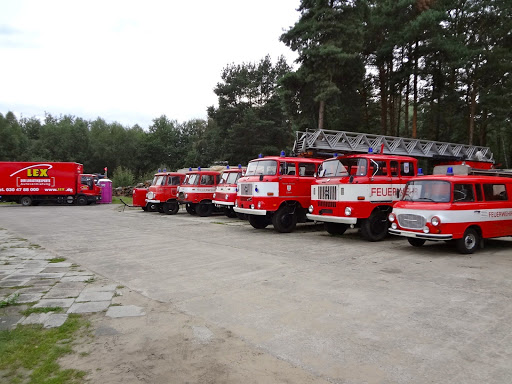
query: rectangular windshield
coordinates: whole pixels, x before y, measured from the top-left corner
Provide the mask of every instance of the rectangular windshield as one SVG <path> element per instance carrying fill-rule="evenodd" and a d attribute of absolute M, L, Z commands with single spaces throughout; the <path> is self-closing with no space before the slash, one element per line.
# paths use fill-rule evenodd
<path fill-rule="evenodd" d="M 187 176 L 184 181 L 183 184 L 192 185 L 197 185 L 200 178 L 198 174 L 191 174 Z"/>
<path fill-rule="evenodd" d="M 450 202 L 451 198 L 451 186 L 449 182 L 437 180 L 415 180 L 407 183 L 403 199 L 404 201 L 425 202 Z"/>
<path fill-rule="evenodd" d="M 277 161 L 273 160 L 256 160 L 258 161 L 253 161 L 249 163 L 245 176 L 262 175 L 275 175 L 277 171 Z"/>
<path fill-rule="evenodd" d="M 365 176 L 367 171 L 367 163 L 366 159 L 350 158 L 352 159 L 337 159 L 327 160 L 323 162 L 320 166 L 318 171 L 319 177 L 342 177 L 351 175 L 356 176 Z"/>
<path fill-rule="evenodd" d="M 219 183 L 220 184 L 236 184 L 237 181 L 241 174 L 240 172 L 225 172 L 221 175 L 221 179 Z"/>
<path fill-rule="evenodd" d="M 161 185 L 165 185 L 166 176 L 161 175 L 159 176 L 155 176 L 155 179 L 154 177 L 152 185 L 157 186 Z"/>

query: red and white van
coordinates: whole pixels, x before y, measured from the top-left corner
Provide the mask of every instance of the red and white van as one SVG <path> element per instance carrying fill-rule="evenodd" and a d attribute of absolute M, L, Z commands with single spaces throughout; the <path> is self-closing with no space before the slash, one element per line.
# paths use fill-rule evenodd
<path fill-rule="evenodd" d="M 179 185 L 183 182 L 185 175 L 184 173 L 172 172 L 160 172 L 155 174 L 153 181 L 147 192 L 145 202 L 146 202 L 146 206 L 149 211 L 153 211 L 157 210 L 162 213 L 171 214 L 176 214 L 179 209 L 179 204 L 177 199 L 178 189 Z"/>
<path fill-rule="evenodd" d="M 387 217 L 390 212 L 395 201 L 398 201 L 407 181 L 416 176 L 417 168 L 417 160 L 411 157 L 376 154 L 375 153 L 338 156 L 325 160 L 319 168 L 318 176 L 311 188 L 311 204 L 307 215 L 308 219 L 325 223 L 326 230 L 331 234 L 343 234 L 349 226 L 360 227 L 362 236 L 368 240 L 373 241 L 381 240 L 387 235 L 388 225 Z"/>
<path fill-rule="evenodd" d="M 238 167 L 234 168 L 227 167 L 221 174 L 219 183 L 216 187 L 213 197 L 213 204 L 224 212 L 226 216 L 231 217 L 229 218 L 237 217 L 237 213 L 233 209 L 237 195 L 237 182 L 240 177 L 242 177 L 246 169 L 239 165 Z"/>
<path fill-rule="evenodd" d="M 179 187 L 178 196 L 178 200 L 180 204 L 185 204 L 187 212 L 192 215 L 196 214 L 203 217 L 211 215 L 215 209 L 213 202 L 213 195 L 220 179 L 220 172 L 209 170 L 202 170 L 199 168 L 195 171 L 191 171 L 187 172 L 184 181 Z"/>
<path fill-rule="evenodd" d="M 251 225 L 257 229 L 263 229 L 271 223 L 278 232 L 292 232 L 298 222 L 306 222 L 306 211 L 310 203 L 310 193 L 311 185 L 314 181 L 317 170 L 322 161 L 321 159 L 288 157 L 269 156 L 256 159 L 249 162 L 245 176 L 239 179 L 237 196 L 234 211 L 240 214 L 246 214 Z"/>
<path fill-rule="evenodd" d="M 391 224 L 389 233 L 406 237 L 411 245 L 418 247 L 423 245 L 427 240 L 440 241 L 454 241 L 459 252 L 464 253 L 473 253 L 479 246 L 483 245 L 482 239 L 506 236 L 512 236 L 512 179 L 507 177 L 493 176 L 463 175 L 453 175 L 453 169 L 448 167 L 448 174 L 416 177 L 408 182 L 402 199 L 394 205 L 393 210 L 388 217 Z"/>

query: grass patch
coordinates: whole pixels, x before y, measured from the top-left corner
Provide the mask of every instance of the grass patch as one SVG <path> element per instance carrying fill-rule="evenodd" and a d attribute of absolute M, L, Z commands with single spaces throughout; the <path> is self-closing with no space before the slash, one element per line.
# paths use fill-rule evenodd
<path fill-rule="evenodd" d="M 19 286 L 9 287 L 9 289 L 14 290 L 22 289 L 25 288 L 29 288 L 33 287 L 33 285 L 30 285 L 26 286 Z"/>
<path fill-rule="evenodd" d="M 16 305 L 19 296 L 18 292 L 10 297 L 4 300 L 0 301 L 0 308 L 4 308 L 9 306 Z M 1 353 L 0 355 L 1 357 Z"/>
<path fill-rule="evenodd" d="M 36 326 L 32 325 L 20 326 L 13 330 L 0 331 L 0 371 L 0 382 L 21 383 L 27 383 L 31 384 L 42 383 L 62 384 L 67 383 L 82 383 L 86 373 L 82 371 L 71 369 L 62 370 L 57 362 L 60 357 L 72 352 L 71 344 L 77 331 L 82 328 L 89 325 L 78 314 L 70 314 L 67 320 L 61 327 L 50 329 L 43 329 L 41 325 Z"/>
<path fill-rule="evenodd" d="M 62 307 L 39 307 L 35 308 L 29 308 L 23 311 L 21 311 L 21 315 L 28 316 L 33 313 L 47 313 L 51 312 L 60 313 L 64 312 Z"/>
<path fill-rule="evenodd" d="M 96 280 L 94 279 L 96 278 L 92 277 L 88 279 L 84 281 L 84 282 L 88 284 L 93 282 Z"/>
<path fill-rule="evenodd" d="M 56 258 L 49 259 L 49 263 L 58 263 L 63 262 L 67 259 L 62 257 L 58 257 Z"/>
<path fill-rule="evenodd" d="M 123 204 L 120 199 L 122 199 L 126 204 L 131 205 L 133 204 L 133 198 L 131 197 L 123 196 L 117 197 L 119 196 L 113 196 L 112 199 L 112 204 Z"/>
<path fill-rule="evenodd" d="M 211 222 L 214 224 L 227 225 L 227 223 L 223 222 Z"/>
<path fill-rule="evenodd" d="M 115 288 L 118 289 L 122 289 L 126 287 L 123 285 L 119 285 Z"/>

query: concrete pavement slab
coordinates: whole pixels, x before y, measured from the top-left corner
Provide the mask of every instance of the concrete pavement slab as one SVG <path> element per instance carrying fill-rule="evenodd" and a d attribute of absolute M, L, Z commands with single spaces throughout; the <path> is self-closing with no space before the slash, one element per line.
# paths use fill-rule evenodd
<path fill-rule="evenodd" d="M 51 313 L 49 317 L 44 321 L 43 326 L 45 328 L 54 328 L 59 327 L 64 324 L 68 317 L 68 314 L 59 314 Z"/>
<path fill-rule="evenodd" d="M 87 288 L 82 291 L 78 297 L 77 296 L 76 302 L 100 301 L 110 301 L 115 293 L 112 291 L 107 291 L 105 292 L 101 291 L 97 292 L 93 292 L 87 291 Z"/>
<path fill-rule="evenodd" d="M 8 315 L 6 316 L 0 316 L 0 330 L 10 330 L 16 327 L 16 326 L 19 322 L 21 320 L 25 317 L 21 315 Z"/>
<path fill-rule="evenodd" d="M 22 293 L 21 295 L 20 293 L 16 300 L 16 303 L 31 303 L 36 302 L 42 298 L 43 294 L 44 293 Z M 11 297 L 13 296 L 12 294 Z"/>
<path fill-rule="evenodd" d="M 71 298 L 75 298 L 79 296 L 81 291 L 83 290 L 79 289 L 64 289 L 58 288 L 55 286 L 47 292 L 44 296 L 45 299 L 54 299 Z"/>
<path fill-rule="evenodd" d="M 33 307 L 37 308 L 42 307 L 55 307 L 68 308 L 74 303 L 74 299 L 70 299 L 66 298 L 67 299 L 42 299 L 36 304 Z"/>
<path fill-rule="evenodd" d="M 85 288 L 85 291 L 90 292 L 107 292 L 111 291 L 113 292 L 115 291 L 117 286 L 114 284 L 110 284 L 96 285 L 96 283 L 89 285 Z"/>
<path fill-rule="evenodd" d="M 91 313 L 104 311 L 109 307 L 110 303 L 110 301 L 102 301 L 98 302 L 93 302 L 75 303 L 68 309 L 67 313 Z"/>
<path fill-rule="evenodd" d="M 11 287 L 26 286 L 30 279 L 26 278 L 27 279 L 20 279 L 10 278 L 9 277 L 2 279 L 0 282 L 0 287 Z"/>
<path fill-rule="evenodd" d="M 145 315 L 144 309 L 140 307 L 133 305 L 128 305 L 124 306 L 110 306 L 107 311 L 106 316 L 114 318 L 126 317 L 130 317 L 143 316 Z"/>
<path fill-rule="evenodd" d="M 20 321 L 20 324 L 24 325 L 35 324 L 44 324 L 45 321 L 49 319 L 50 315 L 50 313 L 31 313 L 30 315 Z"/>
<path fill-rule="evenodd" d="M 94 275 L 75 275 L 71 276 L 66 276 L 59 280 L 62 282 L 85 282 L 89 280 L 94 278 Z"/>

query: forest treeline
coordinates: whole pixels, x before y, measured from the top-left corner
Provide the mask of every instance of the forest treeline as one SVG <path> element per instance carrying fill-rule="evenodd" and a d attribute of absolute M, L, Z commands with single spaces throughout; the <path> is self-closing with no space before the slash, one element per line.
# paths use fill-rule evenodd
<path fill-rule="evenodd" d="M 301 0 L 299 21 L 277 38 L 298 54 L 295 70 L 281 56 L 274 64 L 268 56 L 255 63 L 228 64 L 223 70 L 214 91 L 218 98 L 218 107 L 207 107 L 207 119 L 179 122 L 166 116 L 156 117 L 149 127 L 127 127 L 98 118 L 92 121 L 70 115 L 58 116 L 46 115 L 44 119 L 17 117 L 11 112 L 0 114 L 0 160 L 79 161 L 88 172 L 100 172 L 106 165 L 111 169 L 122 166 L 141 176 L 164 166 L 171 169 L 193 166 L 207 166 L 217 161 L 226 161 L 232 164 L 244 163 L 260 154 L 278 154 L 282 149 L 290 151 L 294 138 L 294 131 L 319 128 L 362 132 L 490 146 L 496 159 L 504 167 L 512 167 L 512 32 L 512 8 L 507 0 Z"/>

